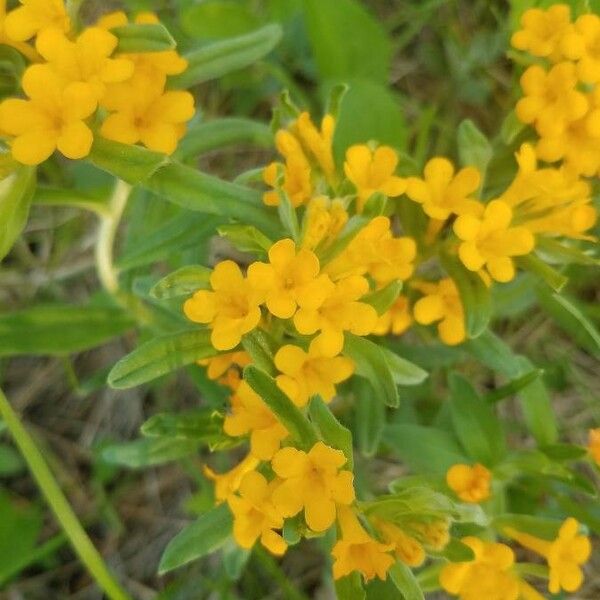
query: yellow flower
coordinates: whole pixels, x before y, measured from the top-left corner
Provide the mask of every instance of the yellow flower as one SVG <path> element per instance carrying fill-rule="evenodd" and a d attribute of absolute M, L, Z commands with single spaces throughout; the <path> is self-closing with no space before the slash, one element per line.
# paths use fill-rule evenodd
<path fill-rule="evenodd" d="M 203 471 L 205 476 L 214 482 L 214 489 L 215 497 L 218 503 L 225 501 L 239 489 L 242 480 L 246 473 L 254 470 L 259 463 L 259 460 L 251 454 L 248 454 L 240 463 L 230 470 L 222 474 L 217 473 L 205 465 Z"/>
<path fill-rule="evenodd" d="M 588 109 L 588 101 L 585 94 L 576 89 L 578 82 L 576 71 L 574 64 L 569 62 L 563 62 L 553 66 L 548 73 L 540 65 L 534 65 L 528 68 L 521 78 L 521 84 L 525 96 L 518 101 L 516 107 L 516 114 L 523 123 L 534 124 L 538 132 L 542 136 L 552 137 L 560 134 L 569 122 L 582 118 Z"/>
<path fill-rule="evenodd" d="M 234 517 L 233 534 L 235 540 L 242 548 L 249 549 L 254 545 L 259 538 L 263 546 L 276 555 L 283 555 L 287 549 L 287 545 L 281 535 L 274 530 L 283 528 L 283 519 L 271 502 L 271 498 L 274 487 L 274 482 L 268 483 L 264 476 L 255 471 L 249 471 L 241 480 L 239 496 L 233 495 L 229 496 L 227 500 Z"/>
<path fill-rule="evenodd" d="M 379 192 L 389 197 L 398 197 L 406 191 L 406 180 L 394 175 L 398 162 L 398 155 L 392 147 L 382 146 L 373 151 L 366 145 L 353 145 L 346 151 L 346 161 L 344 165 L 345 174 L 357 189 L 357 211 L 362 212 L 366 202 L 374 193 Z"/>
<path fill-rule="evenodd" d="M 20 0 L 21 6 L 10 12 L 7 16 L 5 22 L 5 31 L 9 38 L 16 41 L 24 41 L 30 39 L 39 32 L 51 28 L 66 32 L 70 30 L 71 25 L 63 0 Z"/>
<path fill-rule="evenodd" d="M 460 598 L 460 600 L 517 600 L 522 590 L 519 579 L 512 571 L 515 558 L 512 549 L 503 544 L 486 542 L 477 538 L 469 536 L 462 539 L 462 543 L 470 547 L 475 554 L 474 561 L 451 563 L 444 566 L 439 577 L 440 584 L 445 591 Z"/>
<path fill-rule="evenodd" d="M 250 355 L 244 351 L 237 351 L 218 355 L 205 359 L 199 360 L 198 365 L 207 366 L 207 375 L 209 379 L 216 380 L 227 373 L 232 366 L 245 367 L 251 363 Z"/>
<path fill-rule="evenodd" d="M 20 52 L 32 62 L 39 60 L 37 53 L 29 44 L 11 39 L 6 32 L 5 23 L 7 15 L 6 4 L 6 0 L 0 0 L 0 44 L 11 46 Z"/>
<path fill-rule="evenodd" d="M 317 442 L 308 453 L 289 447 L 280 450 L 272 457 L 272 468 L 281 481 L 273 492 L 272 503 L 284 517 L 291 517 L 304 510 L 305 521 L 310 529 L 319 532 L 324 531 L 332 525 L 336 518 L 336 505 L 350 505 L 354 500 L 353 475 L 350 470 L 340 470 L 347 461 L 343 453 L 326 445 L 322 442 Z"/>
<path fill-rule="evenodd" d="M 598 466 L 600 466 L 600 428 L 596 428 L 594 429 L 590 429 L 588 435 L 588 451 L 591 457 Z"/>
<path fill-rule="evenodd" d="M 34 65 L 26 70 L 22 80 L 22 86 L 29 99 L 7 99 L 0 106 L 0 129 L 15 138 L 11 142 L 12 156 L 19 162 L 29 165 L 39 164 L 47 159 L 57 148 L 66 158 L 77 159 L 83 158 L 89 154 L 93 140 L 93 133 L 84 121 L 95 112 L 97 102 L 89 86 L 81 83 L 71 83 L 64 87 L 58 77 L 43 65 Z"/>
<path fill-rule="evenodd" d="M 395 524 L 385 521 L 377 519 L 373 523 L 384 541 L 392 545 L 397 558 L 404 563 L 411 567 L 418 567 L 422 565 L 426 557 L 424 548 L 419 541 L 409 535 Z"/>
<path fill-rule="evenodd" d="M 560 528 L 557 538 L 552 541 L 544 540 L 530 534 L 521 532 L 509 527 L 505 530 L 506 534 L 527 548 L 541 555 L 547 560 L 550 571 L 550 576 L 548 589 L 553 594 L 558 594 L 563 590 L 567 592 L 575 592 L 580 588 L 583 582 L 583 573 L 581 567 L 589 559 L 591 552 L 591 545 L 588 536 L 578 535 L 579 525 L 576 519 L 571 517 L 566 519 Z"/>
<path fill-rule="evenodd" d="M 238 437 L 250 434 L 250 445 L 252 455 L 261 460 L 269 460 L 279 448 L 281 441 L 287 437 L 288 432 L 265 403 L 243 379 L 231 399 L 231 412 L 224 418 L 224 432 L 233 437 Z"/>
<path fill-rule="evenodd" d="M 490 496 L 491 472 L 484 466 L 478 463 L 472 466 L 464 464 L 457 464 L 452 466 L 448 471 L 446 475 L 446 480 L 447 484 L 463 502 L 478 503 L 487 500 Z"/>
<path fill-rule="evenodd" d="M 466 268 L 472 271 L 479 271 L 485 268 L 492 279 L 499 282 L 509 282 L 515 277 L 515 269 L 512 257 L 525 255 L 533 250 L 535 243 L 533 234 L 523 226 L 511 227 L 513 212 L 509 205 L 499 200 L 495 200 L 486 205 L 483 216 L 479 218 L 469 215 L 463 215 L 457 218 L 454 224 L 454 232 L 463 241 L 459 246 L 459 257 Z"/>
<path fill-rule="evenodd" d="M 277 178 L 278 168 L 283 168 L 283 176 L 282 189 L 287 195 L 293 207 L 298 207 L 310 200 L 312 193 L 311 173 L 310 166 L 302 154 L 289 156 L 284 166 L 274 161 L 263 170 L 263 181 L 272 188 L 277 188 Z M 279 191 L 276 189 L 263 193 L 263 202 L 268 206 L 278 206 L 280 202 Z"/>
<path fill-rule="evenodd" d="M 303 112 L 298 116 L 297 120 L 290 125 L 290 130 L 300 143 L 307 158 L 312 158 L 318 165 L 330 184 L 335 183 L 335 165 L 332 150 L 332 144 L 335 127 L 335 120 L 333 116 L 328 114 L 323 117 L 320 130 L 314 125 L 308 112 Z"/>
<path fill-rule="evenodd" d="M 421 204 L 424 212 L 433 219 L 445 221 L 451 214 L 481 214 L 481 204 L 470 196 L 477 192 L 481 184 L 481 177 L 479 171 L 474 167 L 466 167 L 455 173 L 454 165 L 447 159 L 442 157 L 435 157 L 426 163 L 423 179 L 413 177 L 408 178 L 406 194 L 412 200 Z"/>
<path fill-rule="evenodd" d="M 140 142 L 151 150 L 169 155 L 174 152 L 180 139 L 185 135 L 186 123 L 195 115 L 194 99 L 191 93 L 184 91 L 167 91 L 163 93 L 160 89 L 148 87 L 142 84 L 123 84 L 130 86 L 130 95 L 126 105 L 117 95 L 111 96 L 111 90 L 104 96 L 103 105 L 108 109 L 115 112 L 107 117 L 101 128 L 101 135 L 108 139 L 126 144 L 135 144 Z"/>
<path fill-rule="evenodd" d="M 464 313 L 459 293 L 454 282 L 451 278 L 445 278 L 436 283 L 424 282 L 415 282 L 411 285 L 426 295 L 417 301 L 413 308 L 413 314 L 416 321 L 421 324 L 428 325 L 438 321 L 437 329 L 440 338 L 446 345 L 455 345 L 464 341 L 466 335 Z"/>
<path fill-rule="evenodd" d="M 73 43 L 68 39 L 64 32 L 56 29 L 46 29 L 37 36 L 36 47 L 38 51 L 60 78 L 67 82 L 82 82 L 90 85 L 95 95 L 98 99 L 102 98 L 106 90 L 106 84 L 125 81 L 133 75 L 134 66 L 131 61 L 124 59 L 116 59 L 110 58 L 117 46 L 118 38 L 100 27 L 91 27 L 84 30 Z"/>
<path fill-rule="evenodd" d="M 363 336 L 371 333 L 377 323 L 378 317 L 376 310 L 371 306 L 359 301 L 369 290 L 369 282 L 362 276 L 351 276 L 334 284 L 327 277 L 321 282 L 319 295 L 306 296 L 301 299 L 300 307 L 294 316 L 294 324 L 299 333 L 310 336 L 320 330 L 320 334 L 314 341 L 316 351 L 320 352 L 324 356 L 336 356 L 341 352 L 344 341 L 343 332 L 349 331 L 357 335 Z"/>
<path fill-rule="evenodd" d="M 565 53 L 569 59 L 577 61 L 577 74 L 581 81 L 588 84 L 600 83 L 600 18 L 595 14 L 584 14 L 577 18 L 570 34 L 566 35 L 563 41 L 563 48 Z"/>
<path fill-rule="evenodd" d="M 212 291 L 206 290 L 200 290 L 184 303 L 184 312 L 189 320 L 199 323 L 207 324 L 212 328 L 211 341 L 216 350 L 230 350 L 239 344 L 243 335 L 253 330 L 259 323 L 261 316 L 260 305 L 262 301 L 261 295 L 242 274 L 238 265 L 232 261 L 228 260 L 217 264 L 211 275 L 210 280 Z"/>
<path fill-rule="evenodd" d="M 351 508 L 340 505 L 338 509 L 338 520 L 341 531 L 341 537 L 332 549 L 332 555 L 335 560 L 333 567 L 333 575 L 336 580 L 357 571 L 361 573 L 366 580 L 372 579 L 376 576 L 385 581 L 389 569 L 394 563 L 394 558 L 388 553 L 394 549 L 394 545 L 380 543 L 369 535 L 362 526 Z"/>
<path fill-rule="evenodd" d="M 379 287 L 385 286 L 392 281 L 408 279 L 412 274 L 414 269 L 413 262 L 416 256 L 416 245 L 413 239 L 408 237 L 394 238 L 391 229 L 391 223 L 388 217 L 379 216 L 373 219 L 364 227 L 358 233 L 343 252 L 322 269 L 333 279 L 337 280 L 347 276 L 369 274 L 375 281 Z"/>
<path fill-rule="evenodd" d="M 330 357 L 323 354 L 318 344 L 313 341 L 306 352 L 297 346 L 291 345 L 286 345 L 279 349 L 274 359 L 275 365 L 282 374 L 277 376 L 277 382 L 281 389 L 299 406 L 305 406 L 310 398 L 315 395 L 320 395 L 325 402 L 331 401 L 336 393 L 336 384 L 348 379 L 354 371 L 354 364 L 351 359 L 341 356 Z"/>
<path fill-rule="evenodd" d="M 390 333 L 394 335 L 401 335 L 412 325 L 412 319 L 409 302 L 406 296 L 400 295 L 390 309 L 387 310 L 384 314 L 379 317 L 378 322 L 373 332 L 376 335 L 386 335 Z"/>
<path fill-rule="evenodd" d="M 342 200 L 336 199 L 332 200 L 324 196 L 320 196 L 310 200 L 305 213 L 301 246 L 310 250 L 314 249 L 318 246 L 325 247 L 329 246 L 337 237 L 344 227 L 348 220 L 348 214 L 345 208 Z"/>
<path fill-rule="evenodd" d="M 519 50 L 526 51 L 535 56 L 542 57 L 547 57 L 556 62 L 562 55 L 562 48 L 564 37 L 567 33 L 571 24 L 570 7 L 565 4 L 556 4 L 545 10 L 536 8 L 525 11 L 521 18 L 522 29 L 514 33 L 511 39 L 512 46 Z"/>
<path fill-rule="evenodd" d="M 318 257 L 311 251 L 303 248 L 297 249 L 294 241 L 290 239 L 283 239 L 272 245 L 268 253 L 269 263 L 256 262 L 251 264 L 248 270 L 248 277 L 256 287 L 263 290 L 267 308 L 272 315 L 284 319 L 291 318 L 302 301 L 315 297 L 322 298 L 321 284 L 318 278 L 320 267 Z"/>

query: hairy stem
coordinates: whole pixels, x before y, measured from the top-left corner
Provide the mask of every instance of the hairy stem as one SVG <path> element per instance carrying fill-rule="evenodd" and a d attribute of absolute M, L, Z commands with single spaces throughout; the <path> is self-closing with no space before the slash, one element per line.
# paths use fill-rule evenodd
<path fill-rule="evenodd" d="M 41 491 L 77 554 L 91 575 L 110 600 L 130 600 L 130 596 L 121 587 L 111 574 L 101 556 L 86 533 L 66 498 L 35 443 L 20 421 L 0 388 L 0 415 L 4 421 Z"/>

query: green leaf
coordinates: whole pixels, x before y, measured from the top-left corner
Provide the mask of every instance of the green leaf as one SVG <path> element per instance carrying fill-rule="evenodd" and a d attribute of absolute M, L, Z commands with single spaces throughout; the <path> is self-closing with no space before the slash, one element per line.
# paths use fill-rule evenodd
<path fill-rule="evenodd" d="M 384 314 L 395 302 L 398 298 L 402 289 L 402 282 L 398 281 L 394 281 L 378 290 L 369 294 L 361 299 L 361 302 L 368 304 L 374 307 L 380 316 Z"/>
<path fill-rule="evenodd" d="M 559 520 L 528 515 L 510 514 L 503 514 L 493 518 L 493 528 L 499 531 L 503 531 L 506 527 L 510 527 L 522 532 L 531 534 L 544 539 L 552 539 L 556 537 L 562 524 Z"/>
<path fill-rule="evenodd" d="M 428 373 L 420 367 L 384 347 L 381 347 L 382 353 L 387 364 L 392 374 L 394 382 L 399 386 L 408 386 L 419 385 L 428 377 Z"/>
<path fill-rule="evenodd" d="M 117 52 L 122 53 L 133 53 L 156 52 L 171 50 L 176 47 L 176 42 L 164 25 L 157 23 L 155 24 L 130 24 L 112 28 L 110 32 L 118 38 Z"/>
<path fill-rule="evenodd" d="M 165 155 L 134 145 L 128 145 L 108 140 L 100 136 L 95 136 L 94 141 L 88 160 L 97 167 L 112 174 L 126 182 L 132 185 L 140 184 L 169 162 L 169 158 Z"/>
<path fill-rule="evenodd" d="M 213 271 L 206 267 L 194 265 L 183 267 L 161 279 L 159 282 L 154 285 L 150 291 L 150 295 L 155 298 L 160 300 L 184 296 L 188 296 L 200 289 L 208 289 L 210 286 L 210 277 Z"/>
<path fill-rule="evenodd" d="M 36 171 L 34 167 L 18 166 L 15 170 L 0 181 L 0 261 L 6 256 L 25 227 L 28 217 L 36 181 Z"/>
<path fill-rule="evenodd" d="M 240 547 L 232 540 L 227 540 L 222 548 L 223 560 L 223 564 L 226 574 L 230 581 L 238 581 L 241 577 L 247 564 L 251 554 L 251 551 Z"/>
<path fill-rule="evenodd" d="M 231 534 L 233 525 L 232 515 L 226 503 L 222 503 L 201 516 L 193 523 L 182 530 L 168 544 L 162 556 L 159 566 L 159 574 L 163 574 L 214 552 L 224 545 Z"/>
<path fill-rule="evenodd" d="M 490 291 L 478 274 L 467 270 L 457 258 L 445 255 L 441 257 L 443 266 L 458 288 L 465 315 L 465 324 L 467 336 L 471 338 L 475 338 L 482 334 L 488 326 L 492 313 L 492 305 Z"/>
<path fill-rule="evenodd" d="M 550 293 L 547 289 L 539 287 L 536 291 L 539 303 L 542 309 L 553 318 L 557 325 L 570 335 L 579 344 L 596 357 L 600 357 L 600 333 L 575 302 L 562 295 Z"/>
<path fill-rule="evenodd" d="M 145 438 L 119 444 L 110 445 L 103 449 L 101 455 L 105 462 L 134 469 L 141 468 L 163 464 L 177 460 L 197 452 L 198 446 L 197 442 L 186 439 L 156 438 Z"/>
<path fill-rule="evenodd" d="M 493 390 L 484 395 L 483 400 L 489 403 L 495 403 L 512 396 L 520 391 L 524 388 L 538 379 L 544 372 L 540 369 L 535 369 L 512 381 L 507 384 Z"/>
<path fill-rule="evenodd" d="M 398 560 L 389 570 L 389 576 L 405 600 L 424 600 L 424 595 L 411 569 L 405 564 Z"/>
<path fill-rule="evenodd" d="M 455 464 L 469 462 L 453 436 L 442 430 L 418 425 L 401 424 L 399 425 L 387 425 L 384 430 L 383 439 L 414 471 L 437 473 L 445 475 L 448 469 Z"/>
<path fill-rule="evenodd" d="M 269 24 L 253 32 L 232 38 L 208 44 L 185 55 L 189 63 L 188 69 L 180 75 L 170 78 L 170 86 L 176 88 L 189 88 L 195 85 L 214 79 L 219 78 L 228 73 L 239 70 L 256 62 L 271 52 L 281 40 L 282 32 L 280 25 L 275 24 Z"/>
<path fill-rule="evenodd" d="M 534 254 L 531 254 L 517 258 L 517 262 L 523 269 L 532 273 L 540 278 L 551 288 L 556 292 L 560 292 L 568 282 L 568 278 L 550 266 L 539 258 Z"/>
<path fill-rule="evenodd" d="M 449 378 L 450 398 L 450 412 L 455 432 L 463 447 L 470 457 L 488 466 L 493 466 L 503 459 L 506 454 L 506 446 L 504 433 L 499 420 L 485 400 L 479 397 L 469 382 L 463 377 L 456 373 L 451 373 Z"/>
<path fill-rule="evenodd" d="M 223 225 L 218 228 L 218 232 L 220 236 L 226 239 L 239 251 L 261 256 L 265 255 L 273 244 L 273 241 L 268 238 L 252 225 L 232 224 L 230 225 Z"/>
<path fill-rule="evenodd" d="M 540 450 L 552 460 L 559 461 L 570 461 L 582 459 L 586 457 L 588 453 L 588 449 L 586 447 L 563 443 L 559 443 L 541 447 Z"/>
<path fill-rule="evenodd" d="M 45 187 L 38 186 L 35 190 L 33 198 L 33 203 L 37 205 L 52 206 L 63 206 L 71 208 L 76 208 L 90 211 L 102 216 L 108 216 L 109 211 L 106 199 L 96 197 L 86 193 L 76 190 Z"/>
<path fill-rule="evenodd" d="M 119 361 L 110 372 L 108 378 L 109 385 L 116 389 L 126 389 L 148 382 L 182 367 L 196 362 L 200 359 L 211 357 L 217 354 L 210 341 L 210 330 L 192 330 L 178 332 L 153 339 L 145 343 Z"/>
<path fill-rule="evenodd" d="M 596 266 L 600 265 L 600 258 L 589 254 L 587 250 L 581 249 L 575 245 L 571 245 L 567 242 L 562 243 L 554 239 L 545 237 L 540 237 L 536 242 L 536 250 L 538 255 L 542 256 L 544 261 L 556 264 L 580 264 L 590 266 Z M 590 248 L 591 251 L 596 248 Z"/>
<path fill-rule="evenodd" d="M 334 80 L 363 79 L 385 84 L 388 78 L 392 49 L 390 40 L 384 28 L 361 3 L 355 0 L 304 0 L 304 9 L 310 42 L 321 80 Z"/>
<path fill-rule="evenodd" d="M 345 468 L 352 470 L 353 466 L 353 452 L 352 435 L 348 429 L 339 422 L 329 408 L 320 397 L 313 397 L 310 402 L 309 407 L 309 413 L 312 423 L 316 426 L 317 430 L 325 443 L 334 448 L 341 450 L 347 458 L 347 464 Z"/>
<path fill-rule="evenodd" d="M 161 413 L 154 415 L 141 426 L 141 432 L 145 437 L 154 438 L 169 438 L 204 443 L 212 447 L 219 445 L 230 440 L 223 432 L 223 415 L 210 408 L 200 408 L 178 413 Z"/>
<path fill-rule="evenodd" d="M 250 7 L 236 1 L 228 0 L 205 0 L 200 4 L 195 4 L 182 11 L 181 18 L 182 27 L 186 33 L 195 39 L 207 39 L 224 38 L 243 34 L 255 28 L 257 20 Z"/>
<path fill-rule="evenodd" d="M 333 142 L 334 154 L 338 163 L 342 162 L 347 148 L 354 144 L 366 143 L 371 140 L 376 140 L 381 144 L 387 144 L 399 150 L 405 150 L 407 135 L 407 129 L 404 116 L 399 101 L 389 90 L 386 86 L 370 81 L 350 80 L 349 88 L 341 102 Z"/>
<path fill-rule="evenodd" d="M 300 447 L 304 449 L 310 449 L 318 440 L 312 425 L 304 415 L 279 388 L 273 378 L 263 371 L 252 365 L 248 365 L 244 370 L 244 379 L 268 406 L 288 431 L 292 439 Z"/>
<path fill-rule="evenodd" d="M 357 571 L 350 574 L 335 581 L 335 587 L 336 595 L 338 600 L 365 600 L 366 596 L 361 577 Z"/>
<path fill-rule="evenodd" d="M 242 346 L 250 356 L 253 364 L 270 375 L 275 374 L 277 370 L 274 365 L 274 354 L 276 350 L 277 344 L 266 331 L 260 329 L 256 329 L 243 336 Z"/>
<path fill-rule="evenodd" d="M 120 309 L 94 306 L 77 306 L 62 304 L 58 305 L 38 306 L 18 311 L 0 314 L 0 356 L 7 356 L 24 354 L 61 356 L 86 350 L 100 345 L 132 328 L 134 324 L 130 316 Z"/>
<path fill-rule="evenodd" d="M 364 456 L 371 457 L 375 456 L 379 447 L 383 433 L 385 422 L 386 412 L 384 404 L 374 400 L 374 391 L 369 381 L 361 378 L 356 378 L 353 383 L 353 390 L 355 413 L 355 428 L 358 446 Z"/>
<path fill-rule="evenodd" d="M 252 144 L 260 147 L 269 148 L 273 146 L 273 134 L 268 126 L 260 122 L 242 118 L 222 118 L 196 124 L 190 127 L 186 135 L 179 144 L 176 156 L 183 160 L 196 157 L 206 152 L 230 146 L 234 146 L 242 144 Z"/>
<path fill-rule="evenodd" d="M 482 186 L 485 179 L 486 172 L 493 155 L 493 150 L 488 139 L 470 119 L 465 119 L 460 123 L 457 134 L 458 140 L 458 148 L 461 165 L 464 167 L 469 166 L 476 167 L 480 173 L 482 178 Z"/>
<path fill-rule="evenodd" d="M 393 374 L 383 349 L 376 344 L 364 338 L 346 332 L 343 353 L 354 361 L 356 366 L 356 374 L 367 379 L 371 384 L 375 393 L 374 401 L 378 401 L 392 407 L 397 407 L 399 403 L 398 389 L 394 380 Z"/>
<path fill-rule="evenodd" d="M 526 424 L 538 443 L 543 446 L 555 443 L 558 437 L 558 428 L 555 415 L 548 392 L 541 378 L 537 378 L 519 391 L 520 404 L 524 415 Z M 511 379 L 516 379 L 536 370 L 532 363 L 524 357 L 514 354 L 507 345 L 490 331 L 487 331 L 478 338 L 467 342 L 464 346 L 466 350 L 488 367 Z"/>
<path fill-rule="evenodd" d="M 474 560 L 474 552 L 470 547 L 455 538 L 451 538 L 447 545 L 443 549 L 443 550 L 435 554 L 443 557 L 452 562 L 462 562 Z"/>

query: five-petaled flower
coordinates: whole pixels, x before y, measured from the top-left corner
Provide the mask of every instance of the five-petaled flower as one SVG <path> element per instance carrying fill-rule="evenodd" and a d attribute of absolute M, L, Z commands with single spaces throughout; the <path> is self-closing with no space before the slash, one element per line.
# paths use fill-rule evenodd
<path fill-rule="evenodd" d="M 57 29 L 64 32 L 69 32 L 71 23 L 65 7 L 64 0 L 20 0 L 21 6 L 10 12 L 7 16 L 5 22 L 5 31 L 9 38 L 16 41 L 24 41 L 30 39 L 39 32 L 48 29 Z"/>
<path fill-rule="evenodd" d="M 469 503 L 478 503 L 487 500 L 490 496 L 490 488 L 492 476 L 490 471 L 483 465 L 478 463 L 472 466 L 464 464 L 454 464 L 448 471 L 446 475 L 446 481 L 449 488 L 453 490 L 460 499 Z"/>

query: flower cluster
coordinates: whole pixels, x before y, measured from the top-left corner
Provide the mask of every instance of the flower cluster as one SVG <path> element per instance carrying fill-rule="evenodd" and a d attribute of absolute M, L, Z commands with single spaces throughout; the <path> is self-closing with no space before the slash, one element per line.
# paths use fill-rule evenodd
<path fill-rule="evenodd" d="M 0 133 L 7 138 L 15 160 L 26 165 L 35 165 L 44 162 L 57 150 L 68 159 L 83 159 L 90 153 L 96 131 L 104 137 L 127 144 L 141 143 L 155 151 L 170 154 L 174 151 L 195 111 L 193 97 L 188 91 L 166 90 L 167 76 L 184 72 L 188 63 L 173 50 L 134 54 L 118 52 L 119 38 L 112 32 L 113 28 L 126 25 L 129 21 L 124 13 L 115 13 L 101 18 L 95 25 L 78 32 L 74 30 L 62 0 L 21 0 L 21 6 L 2 16 L 2 42 L 11 44 L 33 62 L 24 72 L 21 83 L 25 98 L 10 98 L 0 103 Z M 136 17 L 136 24 L 158 24 L 156 15 L 143 13 Z"/>
<path fill-rule="evenodd" d="M 532 9 L 525 12 L 521 21 L 522 28 L 512 36 L 512 44 L 516 49 L 526 52 L 540 60 L 524 71 L 521 80 L 523 95 L 516 107 L 516 114 L 521 121 L 534 127 L 540 139 L 535 144 L 535 153 L 539 159 L 549 163 L 561 163 L 573 176 L 582 175 L 588 177 L 597 176 L 600 168 L 600 89 L 596 87 L 600 79 L 600 16 L 593 14 L 582 14 L 573 21 L 569 5 L 559 4 L 547 9 Z"/>
<path fill-rule="evenodd" d="M 243 368 L 262 360 L 253 350 L 258 340 L 272 357 L 268 366 L 275 386 L 299 413 L 313 420 L 309 409 L 315 396 L 328 405 L 346 389 L 345 383 L 360 372 L 347 343 L 356 337 L 400 335 L 413 327 L 436 325 L 439 338 L 447 345 L 458 345 L 466 339 L 466 314 L 460 287 L 445 266 L 447 259 L 480 279 L 483 287 L 511 281 L 517 273 L 517 258 L 533 252 L 541 236 L 584 238 L 595 219 L 588 183 L 566 169 L 538 167 L 534 147 L 525 143 L 517 154 L 517 173 L 508 187 L 485 202 L 480 171 L 470 164 L 458 169 L 447 158 L 435 157 L 426 163 L 422 177 L 397 175 L 399 156 L 393 148 L 372 143 L 351 146 L 338 162 L 332 149 L 337 120 L 328 113 L 317 127 L 307 113 L 301 113 L 276 135 L 275 144 L 283 160 L 269 164 L 263 171 L 265 210 L 279 215 L 285 234 L 244 267 L 229 259 L 216 263 L 208 283 L 185 301 L 182 309 L 189 320 L 207 327 L 216 356 L 201 361 L 210 376 L 232 389 L 223 431 L 233 439 L 248 438 L 250 452 L 230 471 L 220 474 L 207 467 L 204 472 L 215 484 L 216 502 L 227 502 L 234 517 L 233 535 L 240 546 L 250 548 L 257 540 L 276 555 L 284 554 L 290 542 L 283 529 L 287 522 L 303 536 L 317 536 L 336 525 L 337 540 L 331 549 L 334 579 L 359 571 L 366 580 L 385 577 L 396 560 L 414 568 L 423 564 L 429 553 L 440 553 L 449 542 L 452 517 L 445 513 L 386 513 L 356 501 L 350 455 L 324 438 L 307 446 L 300 442 L 274 409 L 243 376 Z M 462 541 L 475 555 L 473 562 L 447 565 L 440 581 L 447 591 L 465 598 L 535 597 L 536 592 L 513 571 L 514 556 L 509 547 L 468 537 Z M 447 472 L 445 496 L 471 505 L 486 502 L 492 495 L 492 471 L 483 465 L 456 464 Z M 421 212 L 426 225 L 420 238 L 408 235 L 401 217 L 403 204 Z"/>

